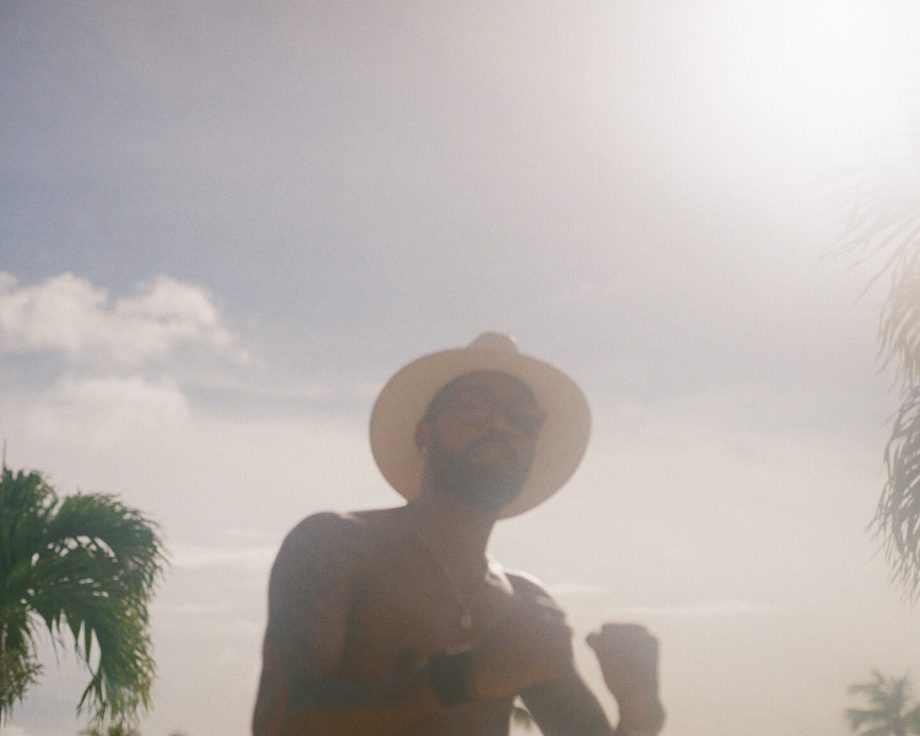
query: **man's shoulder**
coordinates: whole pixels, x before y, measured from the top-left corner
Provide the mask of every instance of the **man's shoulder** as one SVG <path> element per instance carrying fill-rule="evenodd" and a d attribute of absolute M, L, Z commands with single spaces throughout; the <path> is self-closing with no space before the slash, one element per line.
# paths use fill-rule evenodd
<path fill-rule="evenodd" d="M 512 587 L 515 595 L 534 600 L 539 600 L 545 604 L 549 604 L 557 608 L 558 606 L 553 599 L 546 586 L 535 576 L 529 573 L 518 570 L 509 570 L 505 569 L 504 574 Z"/>
<path fill-rule="evenodd" d="M 281 553 L 309 554 L 318 550 L 327 555 L 341 552 L 366 550 L 373 545 L 374 539 L 377 535 L 375 531 L 394 512 L 393 508 L 353 512 L 339 512 L 327 511 L 311 514 L 300 521 L 290 530 L 281 546 Z"/>
<path fill-rule="evenodd" d="M 270 600 L 291 595 L 290 590 L 305 586 L 307 582 L 328 584 L 333 579 L 359 577 L 368 557 L 361 523 L 350 514 L 331 512 L 323 512 L 308 516 L 295 525 L 286 536 L 279 549 L 272 566 L 269 587 Z"/>
<path fill-rule="evenodd" d="M 281 551 L 308 551 L 312 549 L 321 549 L 327 551 L 348 547 L 360 543 L 367 533 L 366 522 L 359 514 L 328 511 L 308 515 L 297 523 L 287 534 L 282 544 Z"/>
<path fill-rule="evenodd" d="M 349 512 L 324 511 L 309 515 L 299 521 L 288 534 L 288 538 L 300 538 L 308 536 L 333 534 L 359 528 L 361 524 L 358 514 Z"/>

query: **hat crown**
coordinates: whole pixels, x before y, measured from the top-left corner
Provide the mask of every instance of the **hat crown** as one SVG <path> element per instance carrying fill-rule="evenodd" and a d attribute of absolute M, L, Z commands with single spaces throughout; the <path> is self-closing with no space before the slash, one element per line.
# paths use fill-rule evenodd
<path fill-rule="evenodd" d="M 496 332 L 484 332 L 475 338 L 468 347 L 470 349 L 482 349 L 495 350 L 507 353 L 519 353 L 516 341 L 511 337 L 505 334 Z"/>
<path fill-rule="evenodd" d="M 516 378 L 529 388 L 537 403 L 546 414 L 529 474 L 519 495 L 501 511 L 503 517 L 513 516 L 533 507 L 550 497 L 570 478 L 583 456 L 590 433 L 590 411 L 583 393 L 569 376 L 547 363 L 520 353 L 513 338 L 500 332 L 484 332 L 465 347 L 447 349 L 426 355 L 411 362 L 391 377 L 377 398 L 371 415 L 370 438 L 374 458 L 384 477 L 407 501 L 416 498 L 422 490 L 425 460 L 415 441 L 419 421 L 423 418 L 434 396 L 449 382 L 464 375 L 477 372 L 498 372 Z"/>

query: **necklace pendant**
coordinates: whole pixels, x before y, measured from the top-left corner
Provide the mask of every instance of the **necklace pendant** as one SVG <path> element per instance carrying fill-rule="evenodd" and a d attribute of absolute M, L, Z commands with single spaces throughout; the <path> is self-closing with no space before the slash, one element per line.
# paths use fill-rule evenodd
<path fill-rule="evenodd" d="M 471 628 L 472 624 L 472 617 L 469 611 L 464 611 L 460 618 L 460 625 L 462 629 L 467 630 Z"/>

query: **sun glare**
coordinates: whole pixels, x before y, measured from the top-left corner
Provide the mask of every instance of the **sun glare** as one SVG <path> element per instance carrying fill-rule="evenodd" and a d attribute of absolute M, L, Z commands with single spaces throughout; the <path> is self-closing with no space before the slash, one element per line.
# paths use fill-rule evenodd
<path fill-rule="evenodd" d="M 909 111 L 911 90 L 915 85 L 916 50 L 905 37 L 908 12 L 891 3 L 839 2 L 808 2 L 778 5 L 739 4 L 725 15 L 718 31 L 723 35 L 719 58 L 710 57 L 714 71 L 737 114 L 748 118 L 751 131 L 781 147 L 801 147 L 813 155 L 835 159 L 861 151 L 885 149 L 897 144 Z"/>

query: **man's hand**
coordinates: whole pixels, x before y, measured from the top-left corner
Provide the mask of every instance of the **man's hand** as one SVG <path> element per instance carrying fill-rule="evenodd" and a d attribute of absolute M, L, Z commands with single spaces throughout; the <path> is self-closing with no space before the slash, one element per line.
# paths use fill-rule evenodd
<path fill-rule="evenodd" d="M 533 685 L 556 678 L 573 669 L 573 658 L 570 629 L 566 623 L 562 611 L 547 599 L 529 599 L 517 596 L 512 601 L 512 607 L 506 619 L 485 642 L 471 652 L 470 686 L 473 696 L 479 699 L 501 698 L 516 694 Z"/>
<path fill-rule="evenodd" d="M 658 734 L 664 722 L 664 711 L 658 698 L 658 641 L 643 626 L 629 624 L 605 624 L 599 633 L 592 633 L 587 638 L 587 642 L 594 650 L 600 664 L 607 687 L 617 701 L 620 714 L 620 725 L 616 732 L 631 735 Z"/>

